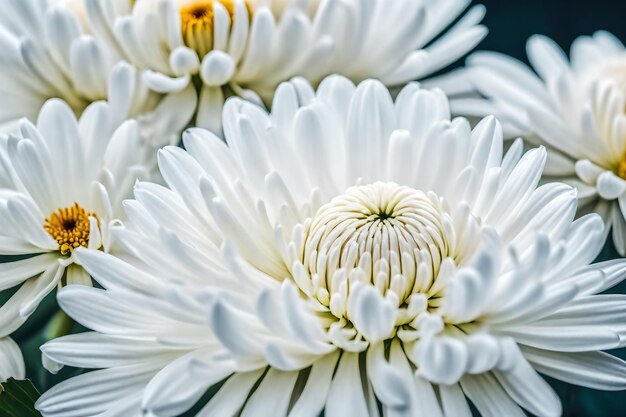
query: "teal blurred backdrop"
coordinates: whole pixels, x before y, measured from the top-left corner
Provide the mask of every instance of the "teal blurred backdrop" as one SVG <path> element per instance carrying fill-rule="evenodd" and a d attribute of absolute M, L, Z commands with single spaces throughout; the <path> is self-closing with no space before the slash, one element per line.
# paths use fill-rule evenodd
<path fill-rule="evenodd" d="M 579 35 L 591 34 L 597 30 L 607 30 L 617 36 L 622 42 L 626 42 L 626 0 L 526 0 L 522 1 L 502 0 L 473 1 L 474 4 L 484 4 L 487 8 L 487 14 L 483 22 L 491 32 L 478 48 L 492 50 L 508 54 L 525 61 L 525 42 L 532 34 L 543 34 L 553 39 L 568 53 L 571 42 Z"/>

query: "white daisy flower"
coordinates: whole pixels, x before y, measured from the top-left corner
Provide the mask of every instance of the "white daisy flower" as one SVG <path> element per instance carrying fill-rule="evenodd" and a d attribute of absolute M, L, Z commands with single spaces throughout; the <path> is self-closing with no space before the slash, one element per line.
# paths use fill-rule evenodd
<path fill-rule="evenodd" d="M 620 41 L 607 32 L 598 32 L 591 36 L 580 37 L 572 43 L 570 60 L 552 40 L 542 36 L 534 36 L 528 41 L 527 50 L 532 69 L 510 57 L 490 52 L 479 52 L 468 59 L 469 78 L 485 99 L 465 99 L 454 102 L 455 113 L 470 115 L 494 114 L 504 123 L 506 137 L 524 136 L 531 143 L 543 144 L 548 149 L 548 160 L 545 172 L 546 179 L 563 181 L 577 188 L 580 213 L 597 212 L 604 218 L 607 234 L 612 226 L 614 244 L 621 255 L 626 255 L 626 51 Z"/>
<path fill-rule="evenodd" d="M 80 17 L 77 0 L 66 2 L 58 0 L 4 0 L 0 17 L 0 96 L 6 105 L 0 106 L 0 131 L 15 130 L 16 120 L 23 117 L 35 120 L 45 102 L 51 98 L 60 98 L 67 102 L 76 114 L 80 115 L 90 103 L 100 100 L 111 101 L 112 116 L 121 122 L 130 118 L 136 118 L 146 139 L 150 140 L 155 148 L 179 142 L 180 132 L 192 117 L 196 106 L 197 97 L 192 87 L 182 90 L 177 94 L 166 96 L 151 91 L 144 85 L 139 71 L 120 60 L 124 58 L 114 42 L 95 36 L 94 29 L 102 26 L 105 22 L 95 22 L 93 27 L 89 25 L 87 17 Z M 114 9 L 119 14 L 130 9 L 129 0 L 113 0 L 98 3 L 115 16 Z M 89 2 L 95 8 L 96 2 Z"/>
<path fill-rule="evenodd" d="M 0 140 L 0 234 L 0 255 L 22 256 L 22 260 L 0 263 L 0 291 L 19 286 L 18 290 L 0 309 L 0 338 L 9 335 L 23 324 L 45 296 L 58 287 L 68 284 L 91 284 L 91 278 L 75 261 L 74 252 L 77 247 L 82 247 L 109 252 L 115 249 L 111 233 L 124 217 L 121 207 L 122 200 L 130 195 L 136 179 L 148 177 L 149 149 L 142 143 L 137 122 L 133 120 L 126 122 L 115 130 L 110 105 L 101 101 L 88 106 L 78 122 L 71 108 L 64 102 L 54 98 L 45 104 L 35 126 L 23 118 L 20 127 L 21 135 L 10 135 Z"/>
<path fill-rule="evenodd" d="M 335 76 L 323 80 L 316 94 L 303 79 L 280 85 L 271 114 L 238 98 L 228 101 L 224 111 L 225 142 L 203 129 L 190 129 L 183 138 L 187 151 L 170 146 L 158 155 L 161 172 L 169 187 L 140 182 L 126 208 L 131 228 L 119 230 L 119 241 L 129 254 L 127 262 L 101 252 L 79 249 L 75 256 L 105 288 L 67 287 L 57 296 L 65 311 L 95 332 L 63 337 L 41 347 L 48 362 L 99 370 L 65 381 L 46 393 L 37 404 L 44 416 L 174 416 L 188 410 L 210 386 L 225 381 L 197 416 L 318 416 L 323 409 L 327 417 L 378 416 L 378 400 L 385 415 L 470 417 L 468 399 L 486 416 L 522 416 L 522 408 L 538 416 L 560 416 L 560 399 L 536 371 L 572 383 L 602 389 L 626 389 L 626 362 L 599 351 L 619 347 L 626 332 L 625 296 L 595 295 L 624 278 L 626 260 L 589 265 L 602 246 L 603 224 L 596 214 L 573 221 L 577 198 L 574 189 L 558 182 L 537 187 L 546 157 L 544 148 L 523 154 L 520 140 L 502 157 L 502 130 L 494 118 L 486 118 L 472 131 L 467 119 L 451 119 L 447 99 L 441 91 L 426 91 L 410 83 L 394 102 L 384 84 L 369 80 L 356 87 L 347 79 Z"/>
<path fill-rule="evenodd" d="M 366 0 L 279 0 L 136 0 L 131 15 L 120 15 L 102 34 L 102 38 L 113 32 L 125 57 L 138 67 L 146 69 L 145 80 L 153 90 L 164 93 L 178 92 L 193 82 L 199 88 L 199 105 L 196 124 L 221 133 L 221 113 L 225 97 L 236 95 L 260 104 L 269 103 L 278 84 L 295 76 L 301 76 L 316 84 L 326 75 L 339 72 L 357 82 L 367 78 L 378 78 L 391 87 L 403 85 L 409 81 L 423 78 L 451 64 L 476 46 L 486 34 L 486 29 L 480 25 L 485 10 L 483 6 L 474 6 L 446 33 L 447 27 L 462 14 L 470 0 Z M 111 21 L 109 11 L 93 6 L 90 16 L 94 23 Z"/>
<path fill-rule="evenodd" d="M 16 343 L 11 338 L 6 337 L 4 338 L 0 338 L 0 383 L 5 381 L 10 378 L 14 378 L 18 380 L 23 380 L 25 377 L 25 366 L 21 351 Z"/>

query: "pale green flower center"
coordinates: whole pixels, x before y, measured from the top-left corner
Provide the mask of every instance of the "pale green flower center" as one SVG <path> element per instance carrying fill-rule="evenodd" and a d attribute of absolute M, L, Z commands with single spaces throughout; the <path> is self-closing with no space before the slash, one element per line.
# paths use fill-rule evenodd
<path fill-rule="evenodd" d="M 353 187 L 320 208 L 308 225 L 302 263 L 307 269 L 313 280 L 323 280 L 322 287 L 332 293 L 338 291 L 337 271 L 344 270 L 338 275 L 345 279 L 346 291 L 355 280 L 375 286 L 384 296 L 389 291 L 393 291 L 401 304 L 413 293 L 426 293 L 439 271 L 442 260 L 450 255 L 450 245 L 446 236 L 443 217 L 446 210 L 437 196 L 393 183 L 378 183 Z M 324 304 L 328 303 L 323 290 L 320 301 Z"/>

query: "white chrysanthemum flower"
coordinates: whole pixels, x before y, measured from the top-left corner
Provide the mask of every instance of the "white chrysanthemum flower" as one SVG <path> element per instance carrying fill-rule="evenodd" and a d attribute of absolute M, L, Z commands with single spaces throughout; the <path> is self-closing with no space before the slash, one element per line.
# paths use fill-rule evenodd
<path fill-rule="evenodd" d="M 111 233 L 123 217 L 122 200 L 131 196 L 135 179 L 148 177 L 151 153 L 142 141 L 137 122 L 129 120 L 116 129 L 109 104 L 101 101 L 88 106 L 78 122 L 67 103 L 54 98 L 44 105 L 35 126 L 25 119 L 20 123 L 20 135 L 10 135 L 0 139 L 0 255 L 21 255 L 29 257 L 17 261 L 0 263 L 0 291 L 19 286 L 18 290 L 0 309 L 0 338 L 9 335 L 25 322 L 44 297 L 56 287 L 68 284 L 91 284 L 91 278 L 75 261 L 74 250 L 82 246 L 109 252 L 115 248 Z"/>
<path fill-rule="evenodd" d="M 0 17 L 0 94 L 3 104 L 0 108 L 0 130 L 16 126 L 15 120 L 24 117 L 35 120 L 45 102 L 51 98 L 60 98 L 67 102 L 76 114 L 80 115 L 91 102 L 105 99 L 111 103 L 112 116 L 121 122 L 130 118 L 136 118 L 141 127 L 143 136 L 156 148 L 179 142 L 180 132 L 192 117 L 196 106 L 197 97 L 192 87 L 167 96 L 150 91 L 143 83 L 141 73 L 136 69 L 121 61 L 123 57 L 115 43 L 93 33 L 95 28 L 106 26 L 105 22 L 93 21 L 93 27 L 87 24 L 88 18 L 80 16 L 77 0 L 66 2 L 59 0 L 4 0 Z M 113 0 L 105 2 L 89 2 L 90 8 L 107 11 L 109 17 L 129 12 L 131 7 L 128 0 Z"/>
<path fill-rule="evenodd" d="M 200 98 L 196 124 L 218 133 L 222 132 L 221 115 L 225 97 L 236 95 L 260 104 L 269 103 L 278 84 L 295 76 L 301 76 L 316 84 L 325 76 L 338 72 L 356 81 L 375 77 L 390 86 L 398 86 L 429 75 L 449 65 L 475 47 L 486 34 L 486 29 L 479 24 L 484 14 L 484 6 L 475 6 L 449 30 L 444 32 L 469 4 L 470 0 L 395 0 L 343 0 L 136 0 L 131 15 L 121 15 L 111 21 L 109 11 L 92 7 L 90 18 L 96 28 L 98 22 L 112 22 L 108 28 L 100 30 L 101 38 L 114 33 L 120 48 L 127 59 L 140 68 L 146 68 L 145 81 L 156 91 L 167 93 L 177 92 L 193 83 L 198 86 Z"/>
<path fill-rule="evenodd" d="M 600 351 L 621 346 L 626 330 L 625 296 L 595 295 L 624 278 L 626 260 L 589 265 L 602 246 L 603 224 L 596 214 L 575 221 L 576 195 L 572 188 L 558 182 L 537 187 L 546 156 L 542 148 L 523 154 L 520 140 L 502 157 L 502 130 L 493 117 L 485 119 L 472 131 L 466 119 L 451 119 L 447 99 L 441 91 L 426 91 L 411 83 L 394 102 L 384 85 L 369 80 L 356 87 L 343 77 L 325 79 L 316 93 L 301 79 L 279 87 L 271 115 L 254 105 L 235 98 L 226 104 L 224 119 L 226 142 L 202 129 L 189 130 L 183 139 L 187 150 L 171 147 L 159 153 L 160 170 L 169 187 L 139 182 L 133 200 L 125 202 L 131 228 L 119 229 L 119 242 L 128 252 L 127 262 L 97 251 L 77 250 L 77 257 L 106 290 L 72 286 L 59 293 L 59 302 L 70 315 L 96 332 L 64 337 L 41 347 L 49 362 L 99 370 L 68 380 L 46 393 L 37 405 L 46 417 L 112 415 L 174 416 L 186 411 L 212 385 L 227 380 L 197 416 L 317 416 L 324 408 L 326 417 L 378 416 L 377 400 L 387 415 L 471 417 L 467 396 L 484 416 L 522 416 L 522 407 L 537 416 L 558 416 L 562 410 L 557 396 L 536 371 L 573 383 L 603 389 L 626 389 L 626 363 Z"/>
<path fill-rule="evenodd" d="M 456 113 L 469 115 L 495 114 L 503 123 L 507 137 L 524 136 L 529 142 L 544 144 L 549 152 L 545 174 L 547 179 L 565 182 L 578 188 L 580 213 L 597 212 L 604 218 L 607 234 L 612 226 L 614 244 L 621 255 L 626 254 L 626 50 L 620 41 L 607 32 L 597 32 L 592 37 L 582 36 L 572 44 L 570 62 L 559 47 L 550 39 L 540 36 L 532 37 L 527 44 L 528 57 L 535 72 L 513 58 L 494 53 L 480 52 L 468 59 L 469 77 L 478 90 L 486 99 L 465 99 L 454 103 Z"/>
<path fill-rule="evenodd" d="M 5 337 L 0 339 L 0 382 L 3 382 L 10 378 L 21 380 L 25 378 L 25 366 L 21 351 L 16 343 L 11 338 Z"/>
<path fill-rule="evenodd" d="M 5 101 L 12 105 L 2 106 L 0 116 L 2 122 L 24 117 L 35 119 L 45 101 L 50 98 L 62 98 L 73 108 L 76 113 L 80 113 L 91 102 L 107 98 L 109 74 L 120 57 L 115 51 L 111 51 L 103 42 L 87 33 L 78 16 L 58 1 L 52 0 L 5 0 L 3 4 L 3 11 L 0 17 L 0 47 L 2 51 L 0 71 L 0 90 Z"/>

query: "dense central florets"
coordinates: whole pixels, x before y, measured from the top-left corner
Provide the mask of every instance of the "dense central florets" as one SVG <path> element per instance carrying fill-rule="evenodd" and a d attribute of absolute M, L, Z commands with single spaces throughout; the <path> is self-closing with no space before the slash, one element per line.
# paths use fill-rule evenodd
<path fill-rule="evenodd" d="M 80 246 L 87 247 L 89 242 L 90 230 L 90 225 L 89 216 L 96 217 L 95 213 L 89 213 L 76 203 L 68 208 L 62 208 L 55 212 L 45 219 L 44 229 L 55 239 L 59 246 L 59 250 L 64 256 Z"/>
<path fill-rule="evenodd" d="M 353 284 L 357 281 L 377 288 L 382 296 L 396 298 L 398 307 L 408 302 L 412 294 L 428 292 L 439 272 L 442 260 L 450 256 L 450 247 L 446 234 L 447 214 L 440 199 L 433 193 L 427 193 L 393 183 L 378 183 L 353 187 L 320 208 L 312 219 L 307 223 L 302 262 L 313 282 L 314 296 L 323 304 L 328 306 L 336 317 L 345 316 L 347 299 Z"/>
<path fill-rule="evenodd" d="M 196 51 L 200 57 L 209 53 L 213 48 L 215 9 L 215 3 L 220 3 L 225 9 L 229 16 L 231 25 L 235 17 L 235 0 L 195 0 L 193 1 L 180 1 L 181 5 L 179 10 L 181 21 L 181 28 L 184 43 L 190 48 Z M 247 0 L 245 3 L 249 14 L 251 14 L 251 9 Z"/>

